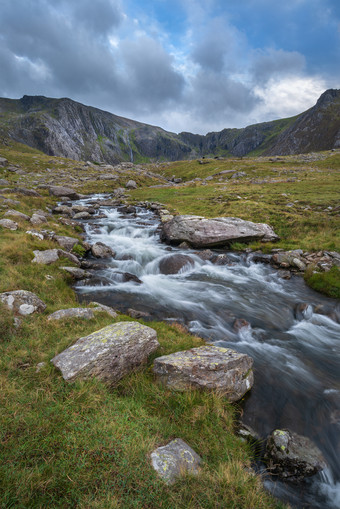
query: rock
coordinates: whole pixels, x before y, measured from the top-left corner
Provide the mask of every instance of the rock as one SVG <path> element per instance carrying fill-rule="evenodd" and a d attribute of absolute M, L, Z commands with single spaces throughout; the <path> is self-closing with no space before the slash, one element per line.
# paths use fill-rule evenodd
<path fill-rule="evenodd" d="M 34 230 L 27 230 L 26 233 L 39 239 L 39 240 L 43 240 L 44 239 L 44 235 L 39 232 L 38 232 Z"/>
<path fill-rule="evenodd" d="M 252 387 L 254 378 L 252 369 L 253 359 L 247 355 L 239 353 L 233 350 L 209 345 L 191 349 L 191 350 L 178 352 L 155 359 L 153 370 L 159 381 L 173 389 L 183 391 L 192 388 L 211 390 L 215 390 L 224 395 L 231 401 L 236 401 L 242 398 L 247 391 Z"/>
<path fill-rule="evenodd" d="M 300 303 L 295 306 L 295 318 L 299 320 L 308 320 L 312 317 L 313 313 L 313 307 L 311 304 L 305 303 Z"/>
<path fill-rule="evenodd" d="M 12 190 L 16 193 L 22 194 L 26 196 L 39 197 L 41 197 L 41 195 L 37 192 L 31 189 L 23 188 L 15 188 Z"/>
<path fill-rule="evenodd" d="M 4 167 L 8 166 L 9 163 L 7 159 L 3 157 L 0 157 L 0 167 Z"/>
<path fill-rule="evenodd" d="M 30 220 L 30 216 L 27 215 L 21 212 L 17 211 L 13 209 L 10 209 L 6 211 L 4 215 L 7 216 L 15 217 L 19 219 L 22 219 L 28 221 Z"/>
<path fill-rule="evenodd" d="M 209 249 L 206 249 L 202 251 L 195 252 L 195 255 L 199 256 L 203 261 L 209 261 L 211 260 L 213 256 L 215 256 L 214 252 Z"/>
<path fill-rule="evenodd" d="M 77 265 L 78 266 L 80 266 L 80 262 L 77 257 L 73 254 L 69 252 L 59 249 L 58 248 L 58 253 L 59 257 L 64 257 L 66 258 Z"/>
<path fill-rule="evenodd" d="M 9 309 L 24 316 L 31 314 L 35 312 L 43 312 L 46 308 L 46 304 L 33 293 L 29 291 L 23 290 L 15 290 L 17 291 L 5 292 L 0 294 L 0 299 L 6 306 Z"/>
<path fill-rule="evenodd" d="M 177 438 L 165 446 L 157 448 L 156 450 L 151 453 L 151 458 L 152 466 L 161 478 L 168 484 L 172 484 L 181 476 L 187 473 L 195 475 L 199 473 L 200 465 L 202 461 L 199 455 L 181 439 Z"/>
<path fill-rule="evenodd" d="M 83 211 L 85 212 L 77 212 L 73 217 L 74 220 L 78 220 L 81 219 L 86 220 L 84 219 L 89 219 L 91 218 L 91 214 L 89 212 Z"/>
<path fill-rule="evenodd" d="M 30 221 L 34 226 L 38 226 L 47 222 L 47 221 L 46 217 L 38 214 L 34 213 L 31 218 Z"/>
<path fill-rule="evenodd" d="M 150 313 L 137 310 L 133 309 L 134 308 L 130 308 L 127 310 L 127 314 L 131 317 L 137 319 L 143 318 L 145 317 L 149 317 L 151 316 Z"/>
<path fill-rule="evenodd" d="M 194 264 L 194 262 L 190 256 L 181 254 L 173 254 L 162 258 L 159 263 L 159 269 L 161 273 L 167 275 L 176 274 L 180 272 L 184 267 L 191 268 Z"/>
<path fill-rule="evenodd" d="M 53 239 L 64 249 L 67 251 L 71 251 L 74 246 L 79 242 L 77 238 L 67 237 L 69 236 L 64 236 L 54 235 Z"/>
<path fill-rule="evenodd" d="M 238 332 L 239 331 L 243 328 L 248 327 L 250 327 L 250 323 L 244 319 L 240 318 L 242 319 L 236 319 L 234 322 L 233 326 L 234 330 Z"/>
<path fill-rule="evenodd" d="M 126 188 L 129 189 L 137 189 L 137 183 L 133 180 L 129 180 L 126 185 Z"/>
<path fill-rule="evenodd" d="M 220 246 L 236 241 L 245 242 L 255 240 L 270 241 L 274 241 L 279 239 L 270 226 L 262 223 L 254 223 L 237 218 L 227 217 L 208 219 L 198 216 L 183 215 L 181 216 L 175 216 L 172 220 L 162 224 L 161 239 L 166 242 L 178 244 L 184 241 L 189 242 L 194 248 Z"/>
<path fill-rule="evenodd" d="M 42 251 L 38 250 L 32 251 L 35 256 L 33 260 L 32 259 L 32 263 L 47 265 L 51 264 L 55 262 L 59 259 L 59 250 L 57 249 L 49 249 L 51 250 L 46 250 Z"/>
<path fill-rule="evenodd" d="M 13 231 L 17 230 L 18 228 L 18 224 L 15 222 L 11 220 L 7 219 L 1 219 L 0 222 L 0 226 L 4 228 L 9 229 Z"/>
<path fill-rule="evenodd" d="M 274 474 L 285 480 L 294 481 L 299 481 L 316 473 L 326 467 L 326 463 L 321 452 L 311 440 L 306 437 L 297 434 L 288 430 L 280 430 L 278 429 L 273 431 L 267 440 L 265 458 L 267 462 L 267 467 L 270 473 Z"/>
<path fill-rule="evenodd" d="M 73 189 L 68 187 L 58 186 L 51 186 L 49 189 L 49 193 L 54 196 L 59 197 L 66 197 L 73 200 L 79 199 L 79 194 Z"/>
<path fill-rule="evenodd" d="M 77 267 L 70 267 L 64 266 L 59 269 L 69 273 L 71 275 L 76 279 L 79 280 L 87 278 L 92 277 L 92 274 L 87 271 Z"/>
<path fill-rule="evenodd" d="M 51 361 L 62 373 L 63 378 L 69 382 L 79 378 L 84 379 L 96 377 L 111 385 L 115 384 L 124 376 L 142 364 L 146 362 L 150 354 L 159 347 L 156 331 L 137 322 L 117 322 L 78 340 L 75 344 L 55 357 Z"/>
<path fill-rule="evenodd" d="M 285 252 L 281 252 L 273 254 L 271 258 L 272 263 L 279 266 L 283 268 L 288 268 L 290 267 L 300 269 L 298 270 L 303 271 L 306 269 L 306 265 L 301 258 L 302 250 L 295 250 L 297 251 Z"/>
<path fill-rule="evenodd" d="M 114 257 L 116 253 L 108 246 L 101 242 L 98 242 L 91 246 L 91 251 L 93 255 L 94 256 L 98 258 L 107 258 Z"/>
<path fill-rule="evenodd" d="M 10 185 L 9 181 L 5 179 L 0 179 L 0 186 L 6 186 Z"/>
<path fill-rule="evenodd" d="M 59 205 L 61 206 L 54 207 L 52 210 L 53 213 L 58 214 L 69 215 L 67 216 L 73 217 L 74 213 L 73 208 L 70 207 L 65 205 Z"/>
<path fill-rule="evenodd" d="M 49 321 L 53 320 L 57 320 L 71 318 L 79 318 L 90 319 L 94 318 L 94 314 L 92 309 L 84 308 L 71 308 L 67 309 L 59 310 L 49 315 L 47 319 Z"/>
<path fill-rule="evenodd" d="M 115 274 L 119 277 L 121 282 L 130 282 L 130 281 L 134 282 L 138 284 L 142 284 L 142 282 L 136 275 L 126 272 L 116 272 Z"/>
<path fill-rule="evenodd" d="M 96 312 L 105 312 L 109 314 L 112 318 L 114 318 L 118 317 L 118 315 L 116 311 L 111 307 L 104 305 L 100 303 L 96 302 L 92 301 L 94 302 L 90 302 L 89 306 L 94 306 L 93 311 Z"/>

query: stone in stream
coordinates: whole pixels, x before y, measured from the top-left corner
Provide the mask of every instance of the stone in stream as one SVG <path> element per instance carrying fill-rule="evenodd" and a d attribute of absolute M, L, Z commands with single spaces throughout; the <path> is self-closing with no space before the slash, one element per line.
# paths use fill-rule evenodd
<path fill-rule="evenodd" d="M 61 247 L 67 251 L 71 251 L 74 246 L 79 242 L 77 238 L 74 238 L 66 236 L 54 235 L 53 238 Z"/>
<path fill-rule="evenodd" d="M 0 226 L 4 228 L 9 229 L 13 231 L 14 231 L 18 229 L 18 223 L 9 219 L 1 219 L 0 222 Z"/>
<path fill-rule="evenodd" d="M 161 478 L 168 484 L 172 484 L 180 477 L 187 473 L 197 475 L 200 470 L 200 465 L 202 461 L 199 455 L 188 445 L 181 439 L 178 438 L 173 440 L 165 446 L 157 448 L 156 450 L 151 453 L 151 458 L 152 466 Z"/>
<path fill-rule="evenodd" d="M 161 259 L 159 263 L 159 269 L 162 274 L 169 275 L 178 273 L 185 267 L 191 268 L 194 264 L 194 262 L 190 256 L 181 254 L 172 254 L 174 255 L 169 255 Z"/>
<path fill-rule="evenodd" d="M 63 378 L 69 382 L 79 378 L 84 380 L 95 376 L 112 386 L 124 376 L 146 362 L 150 354 L 154 352 L 159 346 L 156 331 L 137 322 L 119 322 L 108 326 L 85 337 L 81 338 L 73 345 L 55 357 L 51 361 L 62 373 Z"/>
<path fill-rule="evenodd" d="M 70 318 L 79 318 L 90 319 L 94 318 L 94 314 L 92 309 L 84 308 L 67 308 L 69 309 L 65 309 L 56 311 L 48 316 L 47 320 L 49 321 L 54 320 L 58 320 Z"/>
<path fill-rule="evenodd" d="M 193 388 L 208 390 L 214 390 L 224 395 L 232 402 L 241 399 L 248 390 L 252 387 L 254 381 L 253 370 L 252 372 L 253 359 L 245 354 L 239 353 L 231 349 L 207 345 L 185 351 L 178 352 L 155 359 L 153 370 L 157 378 L 162 384 L 166 385 L 175 390 L 183 391 Z"/>
<path fill-rule="evenodd" d="M 6 307 L 14 312 L 18 313 L 24 316 L 29 315 L 35 312 L 43 312 L 46 308 L 46 304 L 38 297 L 33 293 L 29 291 L 23 290 L 17 290 L 15 291 L 5 292 L 0 294 L 0 299 Z"/>
<path fill-rule="evenodd" d="M 224 217 L 209 219 L 200 216 L 186 215 L 179 215 L 162 225 L 161 239 L 166 242 L 178 244 L 184 241 L 188 242 L 195 248 L 219 246 L 226 245 L 231 242 L 246 242 L 254 240 L 259 240 L 267 242 L 280 239 L 269 225 L 262 223 L 255 223 L 232 217 Z"/>
<path fill-rule="evenodd" d="M 267 440 L 265 458 L 267 462 L 267 467 L 270 473 L 276 475 L 285 480 L 294 481 L 300 481 L 315 474 L 326 467 L 326 462 L 321 452 L 311 440 L 288 430 L 283 430 L 277 429 L 270 434 Z"/>
<path fill-rule="evenodd" d="M 98 242 L 91 246 L 91 251 L 93 255 L 94 256 L 98 258 L 105 258 L 114 257 L 116 254 L 110 247 L 105 244 L 101 242 Z"/>
<path fill-rule="evenodd" d="M 76 279 L 79 280 L 92 277 L 92 275 L 91 273 L 87 271 L 77 267 L 73 267 L 63 266 L 64 267 L 59 267 L 59 269 L 64 271 L 68 273 Z"/>

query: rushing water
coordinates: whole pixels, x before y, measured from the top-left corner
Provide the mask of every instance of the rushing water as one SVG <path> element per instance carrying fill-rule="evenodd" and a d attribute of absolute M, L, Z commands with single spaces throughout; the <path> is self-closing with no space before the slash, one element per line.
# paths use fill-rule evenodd
<path fill-rule="evenodd" d="M 86 222 L 87 241 L 107 243 L 117 253 L 114 259 L 100 261 L 102 268 L 96 270 L 96 278 L 85 284 L 80 282 L 75 289 L 82 300 L 95 300 L 123 311 L 129 308 L 149 312 L 153 318 L 181 321 L 189 327 L 190 331 L 216 344 L 249 354 L 254 358 L 255 383 L 244 403 L 244 421 L 264 437 L 275 428 L 287 428 L 312 439 L 322 451 L 330 468 L 297 486 L 266 480 L 267 487 L 277 496 L 289 501 L 298 507 L 319 508 L 340 508 L 340 325 L 330 318 L 332 312 L 339 315 L 340 309 L 336 302 L 310 290 L 299 276 L 288 280 L 281 279 L 276 271 L 267 265 L 252 263 L 252 255 L 228 253 L 229 265 L 217 265 L 203 260 L 193 251 L 182 252 L 191 257 L 195 264 L 185 266 L 177 275 L 160 274 L 159 261 L 182 250 L 171 248 L 160 242 L 158 232 L 159 222 L 155 214 L 139 208 L 137 217 L 124 215 L 116 209 L 106 207 L 100 210 L 107 217 Z M 123 282 L 125 272 L 138 276 L 142 283 Z M 236 318 L 245 319 L 249 324 L 237 331 L 232 327 Z M 308 302 L 308 307 L 296 317 L 296 305 Z M 87 205 L 99 196 L 80 202 Z"/>

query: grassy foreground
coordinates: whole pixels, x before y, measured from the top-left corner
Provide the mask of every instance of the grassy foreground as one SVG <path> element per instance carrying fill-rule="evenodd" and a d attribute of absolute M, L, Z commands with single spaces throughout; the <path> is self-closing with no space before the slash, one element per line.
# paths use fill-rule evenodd
<path fill-rule="evenodd" d="M 182 394 L 165 389 L 155 383 L 151 370 L 152 359 L 143 369 L 127 377 L 112 390 L 95 380 L 68 384 L 48 361 L 78 339 L 115 321 L 132 320 L 124 315 L 115 320 L 103 313 L 88 321 L 73 319 L 55 323 L 47 322 L 47 315 L 58 309 L 80 306 L 70 285 L 72 279 L 58 269 L 66 260 L 47 266 L 31 264 L 34 249 L 56 248 L 54 241 L 41 241 L 27 234 L 30 224 L 20 218 L 18 231 L 0 230 L 0 292 L 23 289 L 36 293 L 47 305 L 46 313 L 23 317 L 19 328 L 14 327 L 12 314 L 1 305 L 0 312 L 0 409 L 0 507 L 5 508 L 143 508 L 281 508 L 282 504 L 272 499 L 263 489 L 261 480 L 250 472 L 251 454 L 246 444 L 234 435 L 236 409 L 216 394 L 205 394 L 194 391 Z M 5 176 L 11 184 L 31 186 L 47 183 L 74 184 L 70 177 L 78 178 L 77 163 L 50 157 L 28 149 L 24 153 L 17 145 L 1 148 L 1 155 L 25 169 L 24 177 L 7 172 Z M 150 454 L 152 450 L 176 437 L 182 438 L 203 457 L 202 473 L 197 477 L 185 477 L 170 488 L 158 479 L 150 464 Z M 203 344 L 201 339 L 188 335 L 177 325 L 158 323 L 147 324 L 156 329 L 161 347 L 153 357 Z M 42 197 L 29 197 L 11 192 L 5 196 L 20 202 L 12 207 L 25 213 L 51 206 L 54 202 L 45 189 L 39 189 Z M 86 172 L 90 180 L 76 181 L 77 191 L 99 192 L 112 190 L 113 186 L 104 181 L 95 181 L 95 169 Z M 78 235 L 71 227 L 62 225 L 53 215 L 41 228 L 72 236 Z M 140 183 L 153 184 L 152 178 L 141 178 Z M 38 373 L 36 367 L 41 361 L 45 363 Z M 120 176 L 115 187 L 127 179 Z"/>

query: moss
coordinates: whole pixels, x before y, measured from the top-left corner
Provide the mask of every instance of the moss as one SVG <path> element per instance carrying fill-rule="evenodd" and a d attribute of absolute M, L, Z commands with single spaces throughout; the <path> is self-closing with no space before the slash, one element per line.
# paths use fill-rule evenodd
<path fill-rule="evenodd" d="M 339 267 L 334 266 L 330 271 L 326 272 L 319 272 L 315 273 L 311 270 L 305 272 L 305 280 L 308 285 L 315 290 L 322 293 L 334 298 L 340 299 L 340 271 Z"/>

